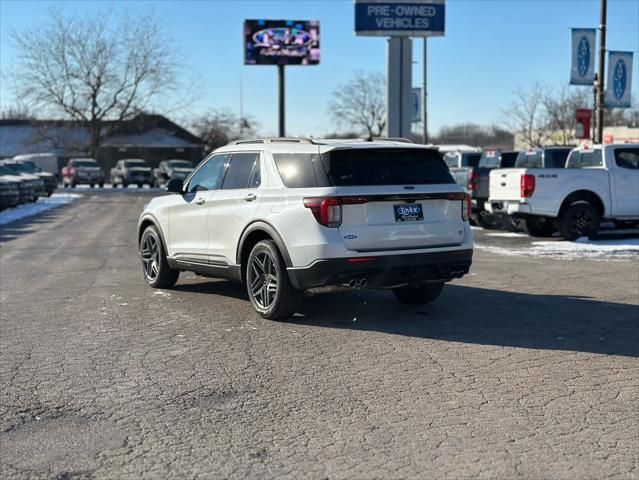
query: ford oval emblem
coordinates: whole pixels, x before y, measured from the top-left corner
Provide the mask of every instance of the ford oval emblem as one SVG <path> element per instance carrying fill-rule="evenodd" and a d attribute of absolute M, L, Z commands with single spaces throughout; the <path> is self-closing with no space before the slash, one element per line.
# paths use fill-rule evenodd
<path fill-rule="evenodd" d="M 582 36 L 579 42 L 578 47 L 578 72 L 581 77 L 584 77 L 588 72 L 590 64 L 590 46 L 588 38 L 586 36 Z"/>
<path fill-rule="evenodd" d="M 416 188 L 413 186 L 404 186 L 403 188 L 407 190 L 413 190 Z"/>
<path fill-rule="evenodd" d="M 349 234 L 350 235 L 345 235 L 344 238 L 348 240 L 352 240 L 357 239 L 357 235 Z"/>
<path fill-rule="evenodd" d="M 623 97 L 625 92 L 627 80 L 627 68 L 625 63 L 623 59 L 619 59 L 614 67 L 613 74 L 613 93 L 615 98 L 619 100 Z"/>

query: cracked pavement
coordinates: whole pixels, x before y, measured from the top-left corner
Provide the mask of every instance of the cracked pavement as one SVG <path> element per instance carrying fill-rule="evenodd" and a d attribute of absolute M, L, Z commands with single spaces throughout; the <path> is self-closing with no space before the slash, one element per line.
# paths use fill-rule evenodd
<path fill-rule="evenodd" d="M 476 250 L 472 274 L 449 285 L 434 305 L 418 307 L 401 306 L 389 292 L 371 290 L 308 296 L 299 316 L 289 322 L 266 322 L 255 315 L 239 285 L 183 273 L 175 289 L 156 291 L 144 285 L 136 250 L 135 221 L 150 194 L 109 192 L 86 196 L 75 203 L 2 228 L 0 254 L 0 478 L 384 478 L 423 478 L 638 479 L 639 471 L 639 261 L 576 261 L 507 256 Z M 483 236 L 483 243 L 501 241 Z"/>

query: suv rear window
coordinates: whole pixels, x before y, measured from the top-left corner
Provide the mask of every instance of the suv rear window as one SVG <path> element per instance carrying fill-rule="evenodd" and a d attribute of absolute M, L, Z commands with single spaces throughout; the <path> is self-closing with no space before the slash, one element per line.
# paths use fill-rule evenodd
<path fill-rule="evenodd" d="M 564 168 L 565 166 L 568 155 L 571 149 L 569 147 L 564 149 L 547 149 L 545 152 L 545 168 Z"/>
<path fill-rule="evenodd" d="M 455 182 L 442 158 L 436 150 L 421 149 L 379 148 L 367 148 L 363 149 L 336 149 L 321 156 L 331 186 L 407 185 L 432 184 L 451 184 Z"/>

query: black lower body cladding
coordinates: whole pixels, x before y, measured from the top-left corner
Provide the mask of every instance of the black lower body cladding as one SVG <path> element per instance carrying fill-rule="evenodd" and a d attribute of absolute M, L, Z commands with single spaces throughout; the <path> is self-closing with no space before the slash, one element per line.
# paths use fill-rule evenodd
<path fill-rule="evenodd" d="M 352 279 L 367 278 L 367 286 L 374 287 L 387 288 L 404 284 L 434 281 L 449 281 L 468 273 L 472 262 L 473 249 L 426 253 L 385 255 L 379 256 L 338 258 L 318 260 L 308 267 L 298 268 L 289 268 L 288 273 L 292 283 L 296 288 L 305 289 L 328 285 L 338 285 L 346 283 Z"/>

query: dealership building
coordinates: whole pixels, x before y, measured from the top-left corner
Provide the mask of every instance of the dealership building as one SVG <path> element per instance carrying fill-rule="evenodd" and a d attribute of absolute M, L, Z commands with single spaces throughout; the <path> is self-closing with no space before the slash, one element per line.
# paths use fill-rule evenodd
<path fill-rule="evenodd" d="M 182 159 L 190 161 L 195 165 L 202 159 L 205 152 L 205 146 L 202 140 L 185 129 L 161 115 L 141 114 L 125 122 L 105 122 L 103 138 L 96 158 L 104 170 L 108 172 L 118 160 L 126 158 L 140 158 L 145 160 L 154 168 L 160 161 L 168 159 Z M 51 153 L 57 156 L 59 167 L 65 166 L 69 158 L 89 156 L 89 131 L 81 122 L 56 120 L 2 119 L 0 123 L 0 158 L 8 158 L 19 154 L 38 153 Z"/>

